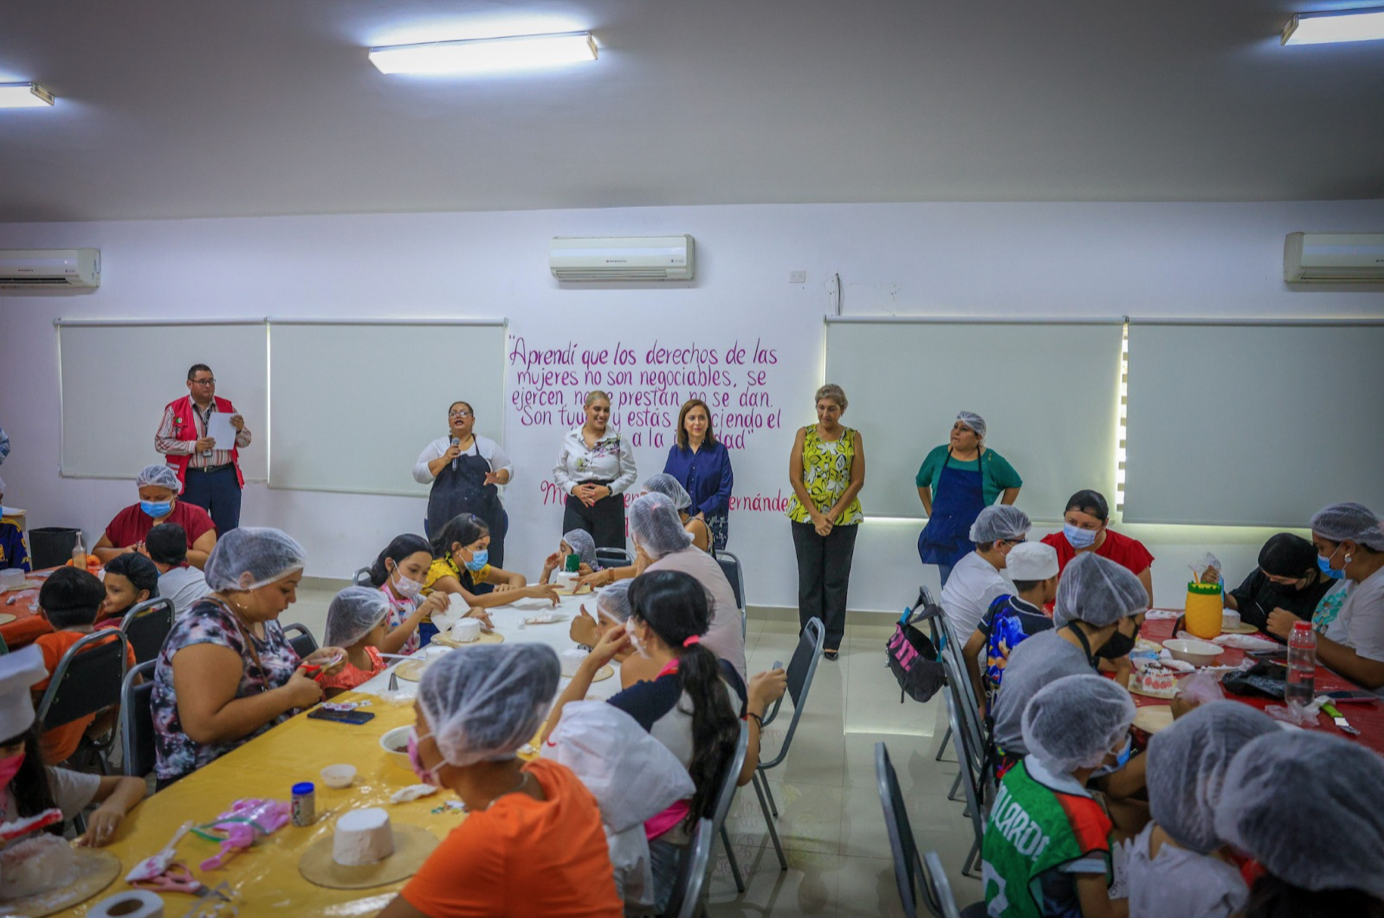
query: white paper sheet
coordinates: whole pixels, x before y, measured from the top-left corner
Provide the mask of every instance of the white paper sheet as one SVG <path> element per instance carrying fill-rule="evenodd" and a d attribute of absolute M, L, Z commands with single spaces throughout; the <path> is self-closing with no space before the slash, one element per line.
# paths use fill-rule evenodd
<path fill-rule="evenodd" d="M 231 419 L 234 415 L 218 412 L 212 412 L 209 417 L 206 434 L 215 440 L 215 448 L 227 450 L 233 448 L 235 443 L 236 431 L 231 423 Z"/>

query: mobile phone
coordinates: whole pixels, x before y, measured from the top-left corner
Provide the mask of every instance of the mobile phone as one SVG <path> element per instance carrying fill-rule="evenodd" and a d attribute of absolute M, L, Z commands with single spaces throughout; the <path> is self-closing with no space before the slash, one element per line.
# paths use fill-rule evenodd
<path fill-rule="evenodd" d="M 358 725 L 364 724 L 376 717 L 374 713 L 357 710 L 345 711 L 327 709 L 320 706 L 308 713 L 307 717 L 313 719 L 320 719 L 349 724 Z"/>
<path fill-rule="evenodd" d="M 1361 690 L 1340 690 L 1342 691 L 1325 692 L 1326 696 L 1338 703 L 1369 703 L 1378 702 L 1381 697 L 1375 693 Z"/>
<path fill-rule="evenodd" d="M 783 665 L 781 661 L 776 660 L 773 665 L 771 669 L 775 670 L 782 669 Z"/>

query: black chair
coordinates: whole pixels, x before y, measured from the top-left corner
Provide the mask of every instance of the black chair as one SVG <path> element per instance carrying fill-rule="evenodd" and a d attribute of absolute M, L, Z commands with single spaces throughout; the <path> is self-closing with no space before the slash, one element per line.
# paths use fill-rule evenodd
<path fill-rule="evenodd" d="M 121 686 L 121 708 L 120 717 L 122 748 L 123 772 L 126 776 L 144 777 L 154 770 L 156 760 L 154 727 L 151 708 L 154 671 L 157 661 L 151 660 L 128 670 Z M 134 684 L 137 677 L 144 679 L 142 683 Z"/>
<path fill-rule="evenodd" d="M 742 722 L 737 746 L 718 791 L 713 809 L 713 832 L 721 838 L 738 892 L 744 892 L 745 888 L 741 873 L 725 827 L 725 821 L 728 815 L 738 783 L 738 779 L 747 754 L 748 738 L 748 725 Z"/>
<path fill-rule="evenodd" d="M 936 918 L 960 918 L 958 908 L 939 859 L 934 852 L 928 852 L 924 858 L 920 858 L 901 789 L 884 741 L 875 746 L 876 769 L 878 789 L 895 868 L 895 877 L 905 918 L 917 918 L 919 902 Z"/>
<path fill-rule="evenodd" d="M 174 623 L 174 608 L 171 598 L 159 597 L 135 605 L 124 615 L 120 626 L 134 651 L 136 662 L 141 663 L 153 660 L 157 657 Z"/>
<path fill-rule="evenodd" d="M 355 571 L 352 578 L 352 584 L 355 586 L 361 586 L 368 587 L 373 586 L 370 574 L 370 568 L 366 567 L 362 567 Z"/>
<path fill-rule="evenodd" d="M 300 658 L 306 658 L 312 653 L 319 649 L 319 644 L 306 626 L 300 623 L 294 623 L 282 627 L 284 636 Z"/>
<path fill-rule="evenodd" d="M 737 556 L 728 552 L 722 552 L 715 556 L 717 561 L 730 584 L 742 619 L 742 640 L 747 629 L 747 609 L 745 599 L 742 565 Z"/>
<path fill-rule="evenodd" d="M 702 893 L 709 869 L 711 844 L 716 834 L 711 819 L 700 819 L 693 831 L 690 842 L 682 854 L 683 859 L 667 906 L 663 914 L 677 918 L 694 918 L 701 904 Z"/>
<path fill-rule="evenodd" d="M 42 732 L 100 712 L 119 704 L 121 697 L 121 687 L 126 674 L 129 643 L 125 634 L 120 630 L 106 629 L 85 636 L 69 648 L 61 658 L 37 707 L 36 718 Z M 94 752 L 103 774 L 109 773 L 108 752 L 114 738 L 101 743 L 84 736 L 80 748 Z"/>
<path fill-rule="evenodd" d="M 596 559 L 602 568 L 620 567 L 631 566 L 634 562 L 633 555 L 627 550 L 620 548 L 598 548 L 596 550 Z"/>

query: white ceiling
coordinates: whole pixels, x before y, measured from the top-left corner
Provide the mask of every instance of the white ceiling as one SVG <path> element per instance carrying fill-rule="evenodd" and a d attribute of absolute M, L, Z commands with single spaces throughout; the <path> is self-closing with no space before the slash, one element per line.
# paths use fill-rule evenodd
<path fill-rule="evenodd" d="M 603 0 L 517 4 L 468 0 L 244 0 L 216 3 L 181 0 L 5 0 L 0 22 L 0 80 L 37 80 L 60 96 L 55 109 L 0 111 L 0 222 L 308 213 L 437 211 L 765 202 L 1270 200 L 1384 198 L 1384 42 L 1282 49 L 1276 35 L 1296 7 L 1287 0 L 1166 0 L 1156 3 L 900 0 Z M 384 77 L 366 61 L 370 44 L 579 28 L 594 31 L 602 59 L 556 71 L 467 80 Z"/>

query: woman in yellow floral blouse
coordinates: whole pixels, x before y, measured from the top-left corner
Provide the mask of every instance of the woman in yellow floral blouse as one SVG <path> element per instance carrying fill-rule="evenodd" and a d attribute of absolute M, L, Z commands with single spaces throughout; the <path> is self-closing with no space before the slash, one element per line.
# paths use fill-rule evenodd
<path fill-rule="evenodd" d="M 793 492 L 788 511 L 798 565 L 800 622 L 803 627 L 815 616 L 825 624 L 825 658 L 835 661 L 844 633 L 848 584 L 858 523 L 864 518 L 857 496 L 865 481 L 865 452 L 862 434 L 840 424 L 848 403 L 844 391 L 836 384 L 826 384 L 817 391 L 815 399 L 818 423 L 799 429 L 792 449 L 789 472 Z"/>

